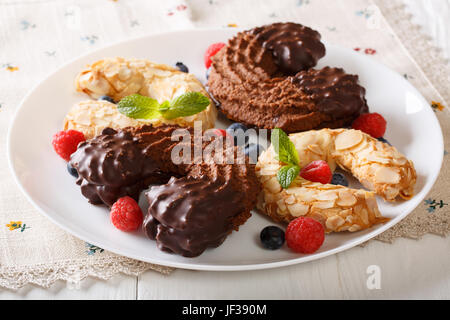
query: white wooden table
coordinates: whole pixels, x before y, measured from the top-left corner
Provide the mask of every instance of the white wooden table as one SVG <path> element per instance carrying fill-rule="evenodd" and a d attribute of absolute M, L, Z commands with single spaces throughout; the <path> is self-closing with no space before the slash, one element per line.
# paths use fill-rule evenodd
<path fill-rule="evenodd" d="M 269 270 L 240 272 L 208 272 L 177 270 L 167 277 L 151 270 L 138 277 L 119 275 L 108 281 L 103 281 L 90 278 L 83 281 L 78 288 L 67 286 L 65 282 L 58 282 L 49 289 L 29 285 L 17 291 L 0 290 L 0 299 L 393 299 L 450 299 L 450 237 L 444 238 L 432 235 L 428 235 L 419 241 L 407 239 L 399 239 L 393 244 L 387 244 L 372 240 L 366 247 L 359 247 L 316 261 L 299 265 Z M 414 16 L 414 21 L 424 26 L 424 31 L 434 38 L 435 43 L 443 49 L 447 57 L 450 57 L 450 0 L 405 0 Z M 379 267 L 381 278 L 381 289 L 369 289 L 367 285 L 368 274 L 367 269 L 371 264 Z"/>

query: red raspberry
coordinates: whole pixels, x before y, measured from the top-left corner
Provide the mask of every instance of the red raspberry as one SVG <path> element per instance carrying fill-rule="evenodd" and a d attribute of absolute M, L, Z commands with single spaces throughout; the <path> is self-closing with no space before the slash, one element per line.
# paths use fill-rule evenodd
<path fill-rule="evenodd" d="M 119 199 L 115 202 L 111 208 L 110 213 L 110 218 L 113 225 L 118 229 L 124 231 L 134 231 L 142 224 L 143 220 L 143 214 L 141 209 L 135 200 L 128 196 L 126 196 Z"/>
<path fill-rule="evenodd" d="M 226 137 L 228 133 L 227 132 L 226 130 L 222 129 L 214 129 L 214 131 L 213 131 L 215 135 L 219 136 Z"/>
<path fill-rule="evenodd" d="M 288 226 L 285 234 L 287 246 L 295 252 L 309 254 L 307 253 L 313 253 L 320 248 L 324 241 L 325 235 L 324 228 L 321 223 L 309 217 L 300 217 L 296 219 L 291 221 Z"/>
<path fill-rule="evenodd" d="M 380 114 L 376 113 L 367 113 L 361 115 L 355 120 L 354 120 L 352 124 L 352 128 L 355 129 L 360 130 L 370 135 L 375 138 L 380 138 L 384 136 L 386 129 L 386 120 Z"/>
<path fill-rule="evenodd" d="M 330 168 L 327 162 L 322 160 L 317 160 L 310 163 L 301 170 L 300 176 L 307 180 L 314 182 L 319 182 L 323 184 L 327 184 L 331 182 L 332 178 L 332 173 Z"/>
<path fill-rule="evenodd" d="M 212 62 L 211 59 L 217 52 L 225 46 L 225 43 L 220 42 L 218 43 L 214 43 L 209 46 L 206 51 L 204 55 L 204 61 L 206 68 L 209 68 L 210 67 Z"/>
<path fill-rule="evenodd" d="M 75 130 L 69 130 L 65 131 L 61 131 L 57 133 L 53 136 L 52 144 L 56 153 L 64 159 L 64 160 L 69 161 L 70 159 L 70 155 L 77 150 L 78 144 L 86 140 L 83 133 Z"/>

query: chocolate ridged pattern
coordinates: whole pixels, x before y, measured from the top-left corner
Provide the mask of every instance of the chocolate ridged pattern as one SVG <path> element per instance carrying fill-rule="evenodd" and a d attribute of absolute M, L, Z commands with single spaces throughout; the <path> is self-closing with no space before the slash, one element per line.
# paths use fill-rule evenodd
<path fill-rule="evenodd" d="M 325 127 L 339 127 L 348 125 L 361 114 L 368 111 L 364 88 L 359 85 L 357 76 L 346 74 L 343 69 L 326 67 L 320 70 L 309 69 L 302 70 L 313 66 L 325 53 L 320 42 L 320 35 L 315 31 L 298 24 L 288 23 L 278 23 L 239 33 L 217 54 L 212 58 L 213 62 L 208 82 L 210 92 L 221 105 L 221 111 L 230 119 L 256 127 L 270 129 L 277 127 L 287 132 L 296 132 Z M 285 51 L 297 54 L 287 54 L 288 58 L 280 62 L 280 53 Z M 291 71 L 285 69 L 291 66 Z M 297 72 L 292 75 L 294 68 Z M 297 56 L 299 61 L 294 61 Z"/>
<path fill-rule="evenodd" d="M 219 246 L 232 231 L 237 229 L 251 216 L 250 211 L 255 205 L 260 186 L 255 174 L 255 166 L 248 161 L 236 147 L 217 145 L 218 141 L 205 139 L 200 146 L 204 152 L 208 147 L 214 152 L 203 154 L 202 161 L 183 164 L 174 164 L 171 159 L 172 149 L 180 143 L 171 139 L 174 131 L 181 128 L 175 126 L 167 125 L 155 128 L 147 126 L 139 128 L 128 128 L 118 131 L 108 128 L 100 135 L 81 144 L 71 158 L 70 164 L 77 169 L 79 176 L 77 183 L 81 185 L 82 192 L 91 203 L 111 205 L 119 198 L 127 195 L 137 199 L 141 191 L 155 183 L 146 194 L 150 204 L 148 213 L 143 226 L 145 232 L 150 238 L 155 240 L 160 249 L 191 257 L 201 254 L 206 248 Z M 219 160 L 230 154 L 236 158 L 242 156 L 241 161 L 233 164 Z M 193 153 L 194 142 L 192 129 L 187 129 L 191 137 L 190 142 L 183 142 Z"/>

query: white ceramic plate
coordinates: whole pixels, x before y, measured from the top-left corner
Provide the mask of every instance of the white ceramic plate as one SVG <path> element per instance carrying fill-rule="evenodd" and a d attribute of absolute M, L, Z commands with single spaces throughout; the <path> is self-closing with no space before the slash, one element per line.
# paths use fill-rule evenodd
<path fill-rule="evenodd" d="M 73 82 L 76 75 L 85 65 L 102 58 L 116 56 L 142 58 L 171 65 L 180 60 L 201 80 L 205 82 L 205 69 L 203 65 L 203 53 L 210 43 L 227 40 L 236 33 L 236 29 L 175 32 L 148 36 L 116 44 L 81 57 L 60 68 L 31 91 L 19 107 L 9 132 L 8 151 L 10 164 L 19 186 L 36 208 L 58 225 L 79 238 L 121 255 L 157 264 L 190 269 L 209 270 L 245 270 L 270 268 L 295 264 L 321 258 L 345 250 L 370 239 L 391 227 L 405 217 L 423 200 L 438 176 L 443 156 L 443 137 L 437 120 L 429 105 L 416 89 L 401 76 L 370 58 L 347 49 L 328 44 L 326 57 L 320 61 L 319 68 L 326 65 L 343 67 L 348 73 L 358 74 L 362 85 L 367 89 L 367 99 L 371 112 L 379 112 L 388 120 L 386 138 L 410 159 L 414 161 L 418 176 L 415 197 L 409 201 L 388 204 L 378 199 L 381 212 L 392 219 L 387 223 L 359 232 L 327 235 L 323 245 L 316 254 L 302 255 L 291 252 L 286 246 L 278 251 L 264 250 L 259 243 L 259 234 L 262 228 L 273 223 L 267 218 L 256 213 L 241 227 L 239 232 L 233 232 L 219 248 L 208 250 L 196 258 L 187 258 L 159 251 L 154 242 L 146 238 L 142 232 L 128 233 L 120 232 L 111 225 L 107 209 L 90 205 L 82 195 L 73 178 L 66 172 L 66 163 L 55 154 L 51 145 L 52 134 L 62 129 L 63 117 L 73 104 L 89 97 L 75 92 Z M 220 120 L 217 127 L 226 127 L 229 123 L 225 120 Z"/>

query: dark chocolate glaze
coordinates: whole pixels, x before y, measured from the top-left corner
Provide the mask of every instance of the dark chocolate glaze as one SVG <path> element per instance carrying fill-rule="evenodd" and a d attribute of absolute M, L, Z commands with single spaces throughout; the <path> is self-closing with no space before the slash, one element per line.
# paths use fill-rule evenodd
<path fill-rule="evenodd" d="M 179 178 L 171 178 L 167 184 L 153 187 L 146 193 L 150 205 L 147 219 L 144 223 L 144 228 L 149 237 L 156 239 L 159 249 L 170 252 L 176 252 L 188 257 L 199 256 L 206 248 L 219 246 L 234 227 L 233 220 L 237 212 L 245 211 L 244 205 L 240 198 L 235 196 L 235 190 L 232 186 L 230 181 L 226 181 L 223 177 L 217 177 L 213 180 L 205 176 L 200 178 L 187 177 Z"/>
<path fill-rule="evenodd" d="M 367 102 L 365 98 L 365 89 L 358 84 L 358 75 L 346 74 L 344 70 L 339 68 L 326 67 L 317 71 L 313 69 L 301 72 L 291 78 L 292 83 L 299 86 L 304 93 L 314 102 L 320 112 L 328 115 L 333 119 L 347 118 L 353 115 L 357 115 L 368 112 Z"/>
<path fill-rule="evenodd" d="M 326 51 L 325 46 L 320 42 L 321 36 L 317 31 L 300 24 L 292 23 L 276 23 L 252 29 L 250 33 L 256 36 L 256 38 L 261 44 L 265 48 L 271 51 L 274 57 L 275 62 L 281 72 L 285 75 L 293 75 L 300 71 L 309 69 L 315 66 L 318 60 L 324 56 Z"/>
<path fill-rule="evenodd" d="M 123 131 L 119 132 L 110 128 L 103 130 L 102 134 L 94 139 L 81 143 L 76 152 L 71 156 L 70 164 L 78 171 L 79 177 L 77 182 L 81 187 L 82 194 L 93 204 L 99 204 L 103 203 L 110 207 L 119 198 L 127 195 L 137 199 L 141 190 L 150 182 L 156 182 L 165 180 L 154 162 L 150 161 L 144 155 L 136 140 L 130 132 Z"/>
<path fill-rule="evenodd" d="M 216 152 L 209 157 L 205 155 L 203 162 L 175 165 L 171 160 L 171 150 L 179 143 L 170 137 L 179 126 L 166 125 L 160 127 L 144 126 L 140 128 L 128 128 L 118 131 L 108 128 L 103 131 L 101 135 L 80 144 L 77 150 L 71 157 L 70 163 L 77 171 L 79 175 L 77 182 L 81 187 L 82 193 L 92 204 L 104 204 L 110 207 L 121 197 L 130 196 L 138 200 L 139 193 L 153 183 L 160 186 L 153 186 L 147 194 L 150 203 L 149 212 L 144 223 L 144 230 L 148 237 L 155 240 L 160 249 L 192 257 L 201 254 L 206 248 L 220 245 L 231 231 L 235 230 L 249 218 L 251 209 L 255 206 L 260 187 L 252 164 L 246 162 L 239 164 L 219 164 L 211 160 Z M 214 149 L 223 152 L 238 152 L 235 146 Z M 215 140 L 203 142 L 203 149 Z M 194 140 L 190 129 L 192 147 Z"/>
<path fill-rule="evenodd" d="M 280 128 L 288 133 L 292 133 L 321 128 L 336 128 L 348 126 L 361 114 L 368 112 L 364 88 L 358 84 L 358 76 L 347 74 L 341 69 L 326 67 L 321 70 L 310 69 L 326 53 L 317 32 L 304 26 L 292 23 L 275 23 L 239 33 L 228 41 L 227 45 L 214 56 L 208 81 L 209 91 L 221 105 L 220 110 L 230 119 L 248 126 L 269 129 Z"/>

